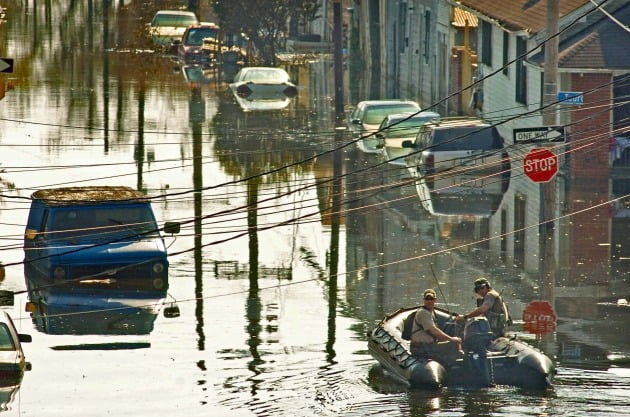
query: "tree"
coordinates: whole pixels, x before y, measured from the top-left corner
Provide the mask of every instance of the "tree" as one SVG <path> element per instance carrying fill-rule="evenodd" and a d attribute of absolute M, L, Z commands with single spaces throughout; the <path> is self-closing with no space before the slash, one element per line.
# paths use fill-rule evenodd
<path fill-rule="evenodd" d="M 275 64 L 276 51 L 281 45 L 287 31 L 287 24 L 291 16 L 299 16 L 303 19 L 311 19 L 311 21 L 316 18 L 317 0 L 218 0 L 213 3 L 213 8 L 218 18 L 218 22 L 224 31 L 235 34 L 244 33 L 256 48 L 261 59 L 265 65 Z"/>

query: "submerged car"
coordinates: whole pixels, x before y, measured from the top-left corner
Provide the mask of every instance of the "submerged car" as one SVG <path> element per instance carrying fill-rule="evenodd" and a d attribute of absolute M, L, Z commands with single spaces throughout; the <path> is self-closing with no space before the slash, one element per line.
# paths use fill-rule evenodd
<path fill-rule="evenodd" d="M 414 140 L 421 126 L 426 123 L 432 121 L 439 120 L 441 116 L 437 113 L 428 111 L 417 113 L 401 113 L 388 115 L 383 119 L 376 135 L 377 141 L 377 148 L 382 149 L 382 153 L 385 160 L 392 165 L 406 166 L 404 158 L 411 152 L 411 148 L 403 148 L 402 143 L 407 140 Z"/>
<path fill-rule="evenodd" d="M 403 142 L 403 146 L 413 151 L 405 159 L 407 168 L 411 176 L 417 179 L 416 186 L 422 205 L 429 213 L 437 215 L 489 217 L 497 211 L 510 182 L 511 163 L 502 138 L 495 127 L 478 119 L 470 118 L 446 118 L 421 125 L 416 140 Z"/>
<path fill-rule="evenodd" d="M 181 40 L 182 36 L 187 28 L 192 25 L 196 25 L 200 23 L 194 12 L 178 10 L 161 10 L 156 13 L 151 21 L 148 25 L 148 32 L 154 44 L 159 47 L 168 47 L 176 40 Z"/>
<path fill-rule="evenodd" d="M 233 93 L 240 107 L 244 110 L 278 110 L 287 107 L 291 99 L 295 97 L 298 92 L 297 88 L 290 80 L 288 73 L 283 68 L 267 67 L 246 67 L 240 69 L 234 77 L 233 82 L 229 84 L 229 88 Z"/>
<path fill-rule="evenodd" d="M 486 172 L 493 173 L 509 169 L 509 157 L 502 138 L 496 127 L 475 118 L 447 118 L 422 125 L 415 139 L 403 142 L 402 146 L 413 150 L 405 159 L 406 165 L 411 175 L 415 177 L 436 176 L 447 172 L 451 174 L 464 174 L 468 173 L 479 174 Z"/>
<path fill-rule="evenodd" d="M 168 260 L 165 242 L 155 219 L 150 201 L 140 192 L 124 186 L 87 186 L 44 189 L 33 193 L 24 239 L 24 273 L 33 288 L 71 285 L 75 292 L 90 292 L 107 290 L 111 296 L 135 298 L 139 296 L 157 298 L 165 296 L 168 288 Z M 178 233 L 180 224 L 167 222 L 163 229 L 165 233 Z"/>
<path fill-rule="evenodd" d="M 218 45 L 219 27 L 211 23 L 204 23 L 206 24 L 192 25 L 186 28 L 184 33 L 180 39 L 175 39 L 171 45 L 170 50 L 171 55 L 176 56 L 178 60 L 181 64 L 198 64 L 204 66 L 209 66 L 216 62 L 218 49 L 210 49 L 206 45 Z"/>
<path fill-rule="evenodd" d="M 357 140 L 356 144 L 359 149 L 366 153 L 380 153 L 380 149 L 377 147 L 378 139 L 372 134 L 377 131 L 379 126 L 385 117 L 391 114 L 414 112 L 421 112 L 420 106 L 416 101 L 402 100 L 369 100 L 359 102 L 353 111 L 349 114 L 348 121 L 348 126 L 353 138 Z"/>
<path fill-rule="evenodd" d="M 21 381 L 22 376 L 24 371 L 31 369 L 31 365 L 27 362 L 21 344 L 22 343 L 32 342 L 32 339 L 30 335 L 18 333 L 13 321 L 8 313 L 4 311 L 0 315 L 0 385 L 5 386 L 7 380 L 12 381 Z"/>

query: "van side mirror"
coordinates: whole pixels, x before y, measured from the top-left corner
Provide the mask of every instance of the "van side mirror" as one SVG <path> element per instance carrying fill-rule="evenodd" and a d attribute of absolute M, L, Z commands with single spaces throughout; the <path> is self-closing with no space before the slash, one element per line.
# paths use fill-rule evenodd
<path fill-rule="evenodd" d="M 360 125 L 362 124 L 360 119 L 353 119 L 352 118 L 351 123 L 356 125 Z"/>
<path fill-rule="evenodd" d="M 406 140 L 401 143 L 402 148 L 414 148 L 416 147 L 413 142 L 414 141 L 408 140 Z"/>
<path fill-rule="evenodd" d="M 177 234 L 180 232 L 181 224 L 178 222 L 165 222 L 164 229 L 164 233 L 171 234 Z"/>

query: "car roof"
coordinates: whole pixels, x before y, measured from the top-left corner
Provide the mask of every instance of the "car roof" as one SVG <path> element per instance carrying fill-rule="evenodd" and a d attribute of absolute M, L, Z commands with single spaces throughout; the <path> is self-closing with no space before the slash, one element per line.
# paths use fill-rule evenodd
<path fill-rule="evenodd" d="M 389 99 L 385 100 L 368 100 L 362 101 L 357 104 L 357 106 L 363 106 L 382 105 L 386 105 L 390 104 L 395 105 L 403 103 L 412 104 L 416 105 L 420 107 L 418 103 L 414 101 L 410 100 L 396 99 Z"/>
<path fill-rule="evenodd" d="M 209 22 L 201 22 L 201 23 L 188 26 L 186 30 L 188 30 L 198 28 L 204 28 L 219 29 L 219 26 L 213 23 Z"/>
<path fill-rule="evenodd" d="M 194 12 L 189 11 L 177 10 L 160 10 L 156 12 L 156 16 L 164 14 L 173 15 L 189 16 L 191 15 L 196 16 Z"/>
<path fill-rule="evenodd" d="M 245 67 L 241 68 L 241 71 L 258 70 L 280 70 L 286 72 L 283 68 L 277 67 L 270 67 L 260 66 L 256 66 L 254 67 Z"/>
<path fill-rule="evenodd" d="M 121 202 L 127 202 L 146 201 L 144 195 L 140 192 L 129 187 L 123 186 L 84 186 L 82 187 L 67 187 L 51 189 L 44 189 L 34 192 L 31 197 L 38 200 L 44 200 L 47 205 L 73 205 L 112 201 Z"/>
<path fill-rule="evenodd" d="M 411 111 L 412 112 L 407 112 L 391 114 L 386 116 L 386 119 L 390 120 L 415 119 L 425 119 L 429 117 L 439 118 L 440 117 L 439 113 L 428 111 L 419 112 L 415 112 Z"/>
<path fill-rule="evenodd" d="M 473 126 L 486 127 L 490 125 L 480 119 L 472 118 L 445 118 L 427 124 L 427 126 L 432 129 L 441 129 L 457 127 L 468 127 Z"/>

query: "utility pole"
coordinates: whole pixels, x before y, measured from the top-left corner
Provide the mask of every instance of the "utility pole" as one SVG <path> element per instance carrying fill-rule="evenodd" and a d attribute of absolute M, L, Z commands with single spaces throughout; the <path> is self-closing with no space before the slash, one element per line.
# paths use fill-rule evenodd
<path fill-rule="evenodd" d="M 542 263 L 543 285 L 542 298 L 547 300 L 554 305 L 554 294 L 557 266 L 555 256 L 555 248 L 556 230 L 554 218 L 556 210 L 556 177 L 550 181 L 541 185 L 541 193 L 543 218 L 541 224 L 540 235 Z M 547 0 L 546 32 L 547 36 L 544 52 L 544 106 L 557 101 L 557 96 L 558 53 L 559 41 L 557 34 L 559 30 L 559 0 Z M 556 124 L 556 105 L 543 109 L 543 125 L 552 126 Z"/>
<path fill-rule="evenodd" d="M 333 29 L 334 51 L 334 79 L 335 101 L 335 112 L 337 117 L 343 116 L 344 110 L 343 76 L 342 38 L 341 11 L 341 0 L 334 0 L 333 9 L 334 24 Z"/>

